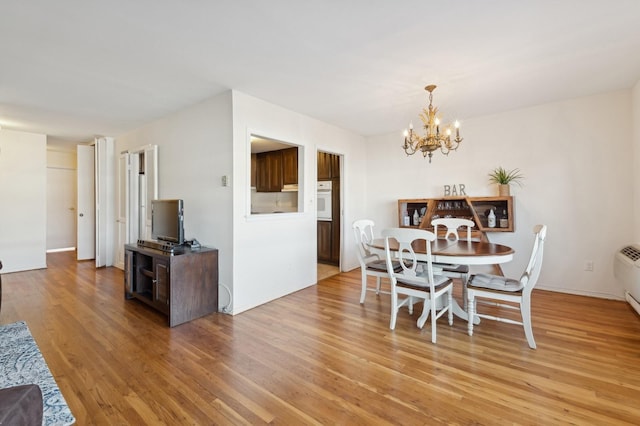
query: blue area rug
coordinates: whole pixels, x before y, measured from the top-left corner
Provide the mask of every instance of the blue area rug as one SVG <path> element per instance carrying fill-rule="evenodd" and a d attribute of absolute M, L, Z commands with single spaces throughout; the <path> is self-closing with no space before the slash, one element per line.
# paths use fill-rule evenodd
<path fill-rule="evenodd" d="M 26 384 L 35 384 L 39 386 L 42 392 L 43 400 L 43 425 L 72 425 L 75 420 L 54 379 L 26 323 L 22 321 L 11 324 L 0 326 L 0 388 Z"/>

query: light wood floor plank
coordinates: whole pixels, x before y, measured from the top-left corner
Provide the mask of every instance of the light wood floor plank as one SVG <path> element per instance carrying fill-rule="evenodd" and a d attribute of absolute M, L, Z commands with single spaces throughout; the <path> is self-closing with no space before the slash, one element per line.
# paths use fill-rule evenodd
<path fill-rule="evenodd" d="M 165 317 L 141 303 L 123 298 L 123 274 L 115 268 L 95 269 L 93 262 L 75 262 L 72 252 L 47 255 L 48 269 L 3 275 L 3 294 L 0 324 L 26 320 L 79 425 L 147 425 L 366 424 L 465 424 L 484 425 L 509 424 L 640 424 L 640 317 L 624 302 L 535 290 L 531 314 L 538 350 L 529 350 L 522 327 L 483 320 L 468 337 L 466 322 L 456 318 L 451 328 L 443 318 L 438 322 L 437 345 L 430 344 L 430 322 L 420 331 L 415 324 L 420 308 L 412 316 L 402 309 L 395 330 L 389 330 L 389 296 L 368 292 L 365 304 L 360 306 L 360 270 L 334 275 L 311 287 L 235 316 L 215 314 L 169 329 Z"/>

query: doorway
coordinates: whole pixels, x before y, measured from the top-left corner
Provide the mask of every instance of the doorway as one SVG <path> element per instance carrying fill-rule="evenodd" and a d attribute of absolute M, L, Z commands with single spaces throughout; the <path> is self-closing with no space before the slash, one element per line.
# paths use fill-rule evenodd
<path fill-rule="evenodd" d="M 76 157 L 75 152 L 68 150 L 53 149 L 48 147 L 47 184 L 47 231 L 46 252 L 76 250 Z"/>
<path fill-rule="evenodd" d="M 158 199 L 158 146 L 150 144 L 133 151 L 125 151 L 121 153 L 118 162 L 118 190 L 117 249 L 115 266 L 124 270 L 125 245 L 134 243 L 138 240 L 151 240 L 151 200 Z"/>
<path fill-rule="evenodd" d="M 95 259 L 96 253 L 96 222 L 95 218 L 96 212 L 95 185 L 96 172 L 95 159 L 96 157 L 94 145 L 77 145 L 77 189 L 76 194 L 77 200 L 76 205 L 77 209 L 76 230 L 76 254 L 77 260 L 88 260 Z"/>
<path fill-rule="evenodd" d="M 317 220 L 317 248 L 318 280 L 340 273 L 340 267 L 342 232 L 342 211 L 341 170 L 343 161 L 340 155 L 328 152 L 318 151 L 317 156 L 317 195 L 316 199 L 318 211 Z M 325 203 L 319 203 L 322 199 Z"/>
<path fill-rule="evenodd" d="M 97 137 L 90 145 L 77 145 L 77 243 L 76 248 L 77 260 L 84 260 L 95 259 L 96 268 L 113 265 L 115 211 L 113 202 L 115 195 L 114 186 L 115 180 L 114 139 L 110 137 Z"/>

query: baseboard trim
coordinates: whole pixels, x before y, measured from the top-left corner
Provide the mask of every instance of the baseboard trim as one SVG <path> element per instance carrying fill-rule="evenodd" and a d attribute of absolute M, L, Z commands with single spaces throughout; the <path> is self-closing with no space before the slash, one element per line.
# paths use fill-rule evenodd
<path fill-rule="evenodd" d="M 553 287 L 546 286 L 542 285 L 537 285 L 535 288 L 537 289 L 568 294 L 570 294 L 607 299 L 624 301 L 625 299 L 623 296 L 597 292 L 568 289 Z"/>
<path fill-rule="evenodd" d="M 45 251 L 48 253 L 62 252 L 71 251 L 75 251 L 76 249 L 76 247 L 68 247 L 66 248 L 49 249 Z"/>

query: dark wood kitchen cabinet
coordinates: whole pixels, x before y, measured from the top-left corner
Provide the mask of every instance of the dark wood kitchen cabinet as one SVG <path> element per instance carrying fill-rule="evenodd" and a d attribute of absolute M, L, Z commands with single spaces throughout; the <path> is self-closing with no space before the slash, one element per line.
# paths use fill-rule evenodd
<path fill-rule="evenodd" d="M 327 180 L 331 180 L 332 176 L 332 154 L 324 152 L 318 152 L 317 163 L 317 181 Z"/>
<path fill-rule="evenodd" d="M 327 262 L 331 262 L 332 258 L 332 221 L 317 221 L 317 255 L 318 261 Z"/>
<path fill-rule="evenodd" d="M 251 154 L 251 178 L 250 183 L 251 187 L 255 188 L 256 187 L 257 173 L 257 154 Z"/>
<path fill-rule="evenodd" d="M 251 175 L 251 184 L 256 187 L 256 192 L 278 192 L 282 191 L 284 185 L 293 185 L 298 184 L 298 147 L 294 147 L 286 149 L 266 152 L 256 154 L 252 154 Z"/>
<path fill-rule="evenodd" d="M 325 152 L 318 152 L 317 165 L 317 181 L 327 180 L 331 180 L 340 177 L 340 156 L 338 155 Z"/>
<path fill-rule="evenodd" d="M 283 184 L 286 185 L 298 184 L 298 149 L 299 148 L 295 147 L 282 150 L 282 160 L 283 180 Z"/>
<path fill-rule="evenodd" d="M 218 249 L 204 247 L 193 250 L 186 248 L 177 253 L 169 253 L 154 249 L 135 245 L 125 245 L 125 262 L 124 285 L 125 298 L 139 300 L 168 316 L 168 325 L 172 327 L 218 311 Z"/>
<path fill-rule="evenodd" d="M 256 190 L 259 192 L 279 192 L 282 190 L 283 180 L 283 159 L 281 150 L 268 152 L 258 153 L 256 156 Z"/>
<path fill-rule="evenodd" d="M 340 155 L 330 154 L 331 174 L 331 179 L 335 179 L 340 177 Z"/>

